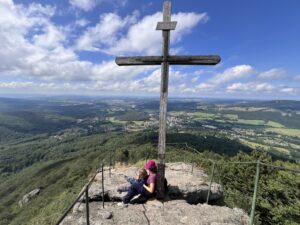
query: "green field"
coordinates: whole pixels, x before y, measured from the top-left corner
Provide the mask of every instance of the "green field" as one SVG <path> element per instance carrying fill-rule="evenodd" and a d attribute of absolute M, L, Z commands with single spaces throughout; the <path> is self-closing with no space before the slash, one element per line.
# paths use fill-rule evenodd
<path fill-rule="evenodd" d="M 196 120 L 211 120 L 217 118 L 215 117 L 219 117 L 215 114 L 209 113 L 197 112 L 196 113 L 192 113 L 190 114 L 194 116 Z"/>
<path fill-rule="evenodd" d="M 127 121 L 123 121 L 119 120 L 114 117 L 110 117 L 109 120 L 111 122 L 114 124 L 119 125 L 124 125 L 128 122 Z"/>
<path fill-rule="evenodd" d="M 273 121 L 268 121 L 266 125 L 271 127 L 278 128 L 283 128 L 285 127 L 281 124 Z"/>
<path fill-rule="evenodd" d="M 272 132 L 282 135 L 296 137 L 300 137 L 300 131 L 299 129 L 295 129 L 281 128 L 266 128 L 265 130 L 269 132 Z"/>
<path fill-rule="evenodd" d="M 272 149 L 273 152 L 274 150 L 280 153 L 287 155 L 289 155 L 289 153 L 290 153 L 288 149 L 280 147 L 270 147 L 269 145 L 261 144 L 254 142 L 246 140 L 241 140 L 241 144 L 242 143 L 254 149 L 259 148 L 263 149 L 267 151 L 270 151 Z"/>

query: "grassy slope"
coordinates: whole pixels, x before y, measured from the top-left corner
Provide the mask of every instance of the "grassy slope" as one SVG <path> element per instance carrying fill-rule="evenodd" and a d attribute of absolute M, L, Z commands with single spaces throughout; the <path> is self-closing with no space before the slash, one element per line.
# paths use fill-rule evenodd
<path fill-rule="evenodd" d="M 157 134 L 130 133 L 125 135 L 113 134 L 109 136 L 102 134 L 98 134 L 85 137 L 81 137 L 61 143 L 51 143 L 52 149 L 47 157 L 47 160 L 42 160 L 16 174 L 5 178 L 0 185 L 0 224 L 10 224 L 14 225 L 25 224 L 54 224 L 64 210 L 76 197 L 91 172 L 94 172 L 103 158 L 108 155 L 108 150 L 112 149 L 116 151 L 114 155 L 116 160 L 121 159 L 124 150 L 129 150 L 129 161 L 133 163 L 146 158 L 156 158 L 157 154 L 157 150 L 154 144 L 157 140 Z M 222 159 L 221 155 L 205 152 L 206 151 L 217 149 L 217 146 L 226 146 L 237 153 L 238 149 L 245 148 L 237 143 L 228 140 L 224 140 L 213 137 L 208 137 L 204 138 L 198 135 L 184 134 L 171 134 L 167 137 L 170 142 L 176 141 L 184 143 L 187 142 L 204 152 L 200 154 L 195 154 L 191 152 L 182 153 L 183 145 L 172 145 L 167 147 L 166 161 L 192 161 L 201 166 L 210 170 L 210 165 L 206 158 Z M 19 208 L 17 203 L 25 193 L 26 193 L 38 187 L 42 187 L 42 191 L 40 195 L 23 208 Z M 71 148 L 75 150 L 71 152 L 65 152 L 62 150 Z M 236 197 L 236 193 L 231 193 L 232 197 Z M 230 204 L 238 204 L 230 200 Z M 247 194 L 251 196 L 252 190 Z M 222 151 L 227 152 L 225 147 Z"/>
<path fill-rule="evenodd" d="M 71 203 L 87 180 L 88 175 L 98 167 L 102 159 L 108 155 L 108 150 L 116 150 L 115 159 L 122 159 L 124 150 L 129 150 L 129 156 L 132 162 L 147 158 L 156 158 L 157 152 L 155 145 L 149 144 L 157 142 L 157 134 L 130 133 L 125 135 L 113 134 L 110 136 L 103 134 L 99 134 L 83 137 L 79 137 L 65 141 L 57 142 L 46 139 L 41 141 L 15 145 L 14 153 L 11 157 L 16 156 L 12 161 L 22 162 L 30 156 L 35 157 L 43 152 L 45 156 L 27 167 L 26 166 L 17 173 L 4 177 L 0 177 L 3 181 L 0 185 L 0 224 L 10 224 L 14 225 L 21 224 L 53 224 L 66 207 Z M 198 147 L 201 151 L 208 150 L 216 150 L 218 145 L 222 144 L 226 147 L 219 153 L 225 153 L 231 149 L 236 149 L 236 154 L 239 149 L 246 148 L 233 141 L 220 139 L 212 137 L 205 138 L 196 135 L 182 134 L 172 134 L 167 137 L 172 143 L 174 138 L 175 141 L 184 143 L 188 141 Z M 43 189 L 39 196 L 26 206 L 22 208 L 18 207 L 18 202 L 23 195 L 34 189 L 39 187 Z M 168 146 L 167 160 L 182 159 L 181 155 L 176 153 L 177 149 L 181 149 L 183 146 Z M 25 149 L 30 149 L 30 152 L 21 153 Z"/>
<path fill-rule="evenodd" d="M 27 224 L 38 224 L 28 221 L 35 220 L 40 221 L 39 224 L 52 224 L 76 195 L 86 181 L 89 173 L 99 167 L 99 163 L 104 158 L 111 142 L 107 142 L 105 147 L 100 144 L 105 141 L 106 135 L 93 135 L 88 137 L 83 137 L 71 140 L 65 143 L 50 143 L 47 157 L 39 161 L 15 174 L 1 178 L 0 189 L 0 224 L 26 224 L 24 221 L 28 222 Z M 42 188 L 41 194 L 28 205 L 22 208 L 17 205 L 22 196 L 35 188 Z M 31 149 L 31 154 L 39 150 L 39 145 Z M 75 150 L 70 152 L 64 152 L 65 149 L 71 149 Z"/>

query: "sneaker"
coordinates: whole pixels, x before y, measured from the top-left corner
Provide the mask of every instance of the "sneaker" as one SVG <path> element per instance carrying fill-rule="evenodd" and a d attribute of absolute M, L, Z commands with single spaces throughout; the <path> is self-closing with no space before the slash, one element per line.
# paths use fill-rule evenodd
<path fill-rule="evenodd" d="M 121 207 L 125 207 L 123 208 L 128 207 L 128 204 L 122 203 L 124 202 L 119 202 L 118 204 L 117 202 L 117 206 Z"/>

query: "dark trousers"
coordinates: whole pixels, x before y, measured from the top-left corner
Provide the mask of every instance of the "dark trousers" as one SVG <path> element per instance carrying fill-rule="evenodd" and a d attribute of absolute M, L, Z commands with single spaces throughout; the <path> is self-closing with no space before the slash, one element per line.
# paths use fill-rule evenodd
<path fill-rule="evenodd" d="M 144 187 L 139 187 L 135 185 L 131 185 L 131 186 L 128 191 L 126 195 L 123 198 L 123 203 L 128 204 L 133 197 L 139 194 L 141 194 L 142 197 L 147 199 L 151 197 L 152 195 L 151 193 L 147 191 Z"/>

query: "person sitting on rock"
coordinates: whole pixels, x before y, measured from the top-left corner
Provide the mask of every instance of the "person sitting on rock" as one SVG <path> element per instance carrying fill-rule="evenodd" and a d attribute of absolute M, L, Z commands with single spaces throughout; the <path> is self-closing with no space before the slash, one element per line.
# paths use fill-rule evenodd
<path fill-rule="evenodd" d="M 139 194 L 140 194 L 141 197 L 146 200 L 153 196 L 154 196 L 155 192 L 156 184 L 156 180 L 157 168 L 156 164 L 154 160 L 150 160 L 146 163 L 145 168 L 148 172 L 149 170 L 149 176 L 148 176 L 146 184 L 145 183 L 142 187 L 138 188 L 134 185 L 131 185 L 127 193 L 123 198 L 121 203 L 117 204 L 120 206 L 125 206 L 130 202 L 132 198 Z"/>
<path fill-rule="evenodd" d="M 130 185 L 126 185 L 118 188 L 117 190 L 119 193 L 123 192 L 127 192 L 129 191 L 131 186 L 133 185 L 134 186 L 138 189 L 140 189 L 144 186 L 143 185 L 147 183 L 148 175 L 146 170 L 144 169 L 140 169 L 138 173 L 138 175 L 136 179 L 131 177 L 125 176 L 124 177 Z"/>

